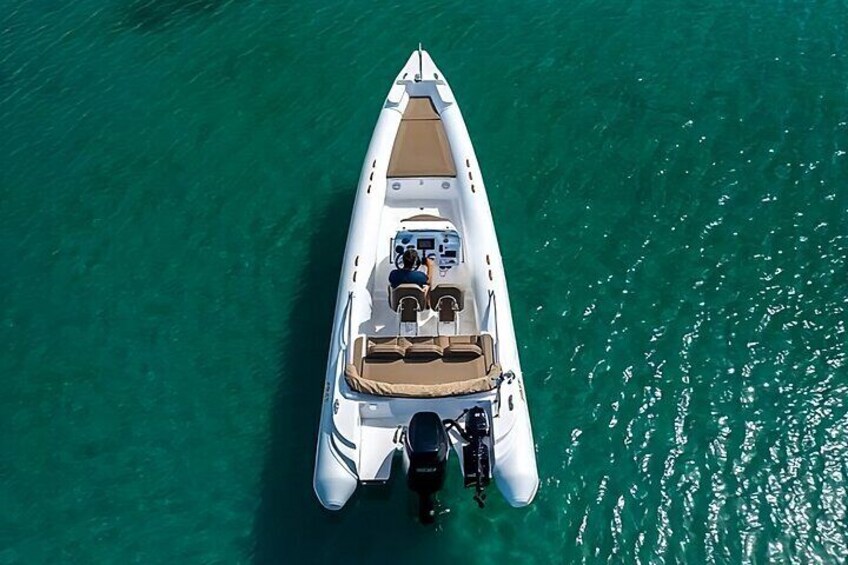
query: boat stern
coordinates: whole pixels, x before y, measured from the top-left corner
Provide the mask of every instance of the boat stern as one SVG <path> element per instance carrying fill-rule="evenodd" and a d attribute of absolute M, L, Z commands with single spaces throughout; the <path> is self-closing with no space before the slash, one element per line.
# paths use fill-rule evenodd
<path fill-rule="evenodd" d="M 313 483 L 313 489 L 322 506 L 330 510 L 340 510 L 352 496 L 358 485 L 357 477 L 353 474 L 342 460 L 343 456 L 335 450 L 328 433 L 322 433 L 317 450 Z"/>

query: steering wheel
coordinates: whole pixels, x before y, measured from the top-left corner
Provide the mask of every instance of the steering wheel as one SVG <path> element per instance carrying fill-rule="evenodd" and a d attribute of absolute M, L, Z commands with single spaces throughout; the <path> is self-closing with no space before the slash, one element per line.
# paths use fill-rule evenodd
<path fill-rule="evenodd" d="M 396 253 L 396 255 L 394 263 L 397 269 L 403 269 L 403 252 L 399 253 Z M 421 266 L 421 260 L 420 256 L 417 256 L 414 266 L 413 270 L 418 270 Z"/>

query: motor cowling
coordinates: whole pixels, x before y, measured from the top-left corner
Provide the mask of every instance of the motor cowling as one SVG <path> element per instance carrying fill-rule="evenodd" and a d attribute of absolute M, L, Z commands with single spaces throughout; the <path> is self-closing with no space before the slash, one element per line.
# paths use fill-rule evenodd
<path fill-rule="evenodd" d="M 449 441 L 442 419 L 435 412 L 419 412 L 412 417 L 406 432 L 405 448 L 408 461 L 407 479 L 408 487 L 419 496 L 419 516 L 422 522 L 427 523 L 433 522 L 435 514 L 433 495 L 443 487 L 445 481 L 447 460 L 449 451 Z"/>

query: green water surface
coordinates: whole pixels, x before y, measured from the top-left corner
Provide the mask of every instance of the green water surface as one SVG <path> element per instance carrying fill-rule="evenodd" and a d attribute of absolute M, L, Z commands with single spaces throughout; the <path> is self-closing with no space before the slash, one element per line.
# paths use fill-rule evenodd
<path fill-rule="evenodd" d="M 848 552 L 848 374 L 848 195 L 848 8 L 844 1 L 656 1 L 335 3 L 201 0 L 6 0 L 0 17 L 0 563 L 421 563 L 840 562 Z M 420 527 L 401 476 L 389 486 L 360 489 L 342 513 L 325 512 L 311 493 L 312 463 L 337 276 L 359 170 L 382 101 L 395 74 L 421 40 L 452 85 L 466 119 L 486 180 L 507 271 L 537 446 L 541 488 L 532 507 L 510 509 L 493 488 L 486 511 L 477 510 L 454 467 L 436 527 Z"/>

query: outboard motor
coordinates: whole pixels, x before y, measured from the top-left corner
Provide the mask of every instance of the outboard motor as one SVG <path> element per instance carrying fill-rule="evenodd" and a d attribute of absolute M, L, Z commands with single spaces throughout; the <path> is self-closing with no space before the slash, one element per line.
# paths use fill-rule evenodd
<path fill-rule="evenodd" d="M 422 523 L 433 523 L 435 515 L 433 495 L 441 489 L 445 480 L 447 459 L 449 451 L 449 441 L 442 419 L 435 412 L 419 412 L 413 416 L 407 429 L 405 447 L 409 463 L 407 474 L 408 487 L 419 495 L 419 517 Z"/>
<path fill-rule="evenodd" d="M 475 487 L 474 499 L 481 509 L 484 505 L 486 496 L 484 489 L 490 482 L 490 458 L 489 449 L 484 440 L 489 437 L 490 431 L 487 413 L 480 407 L 474 407 L 466 415 L 463 437 L 468 443 L 463 446 L 464 487 Z"/>

